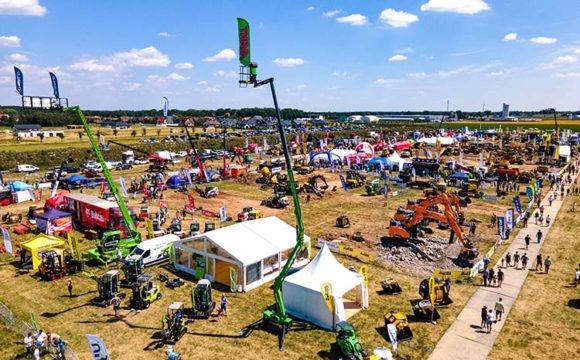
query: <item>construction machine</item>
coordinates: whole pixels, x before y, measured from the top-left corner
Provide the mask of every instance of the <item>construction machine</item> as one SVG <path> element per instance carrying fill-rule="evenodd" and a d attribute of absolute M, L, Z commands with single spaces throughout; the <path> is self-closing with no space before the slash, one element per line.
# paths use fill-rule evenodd
<path fill-rule="evenodd" d="M 207 186 L 203 189 L 200 188 L 196 186 L 195 190 L 201 197 L 206 198 L 210 198 L 217 197 L 219 194 L 219 190 L 217 186 Z"/>
<path fill-rule="evenodd" d="M 151 303 L 157 300 L 161 299 L 160 287 L 156 284 L 152 282 L 153 276 L 151 275 L 143 274 L 138 277 L 136 282 L 132 284 L 132 295 L 130 301 L 130 308 L 137 310 L 143 310 L 149 307 Z"/>
<path fill-rule="evenodd" d="M 132 146 L 111 140 L 107 142 L 108 145 L 113 144 L 129 149 L 131 151 L 143 154 L 147 156 L 151 163 L 149 166 L 149 172 L 163 172 L 168 170 L 168 159 L 162 157 L 154 153 L 150 153 L 148 152 Z"/>
<path fill-rule="evenodd" d="M 423 280 L 422 280 L 419 286 L 419 294 L 423 300 L 427 300 L 432 301 L 434 306 L 439 307 L 444 307 L 454 302 L 450 299 L 451 282 L 449 278 L 442 280 L 436 277 L 432 276 Z"/>
<path fill-rule="evenodd" d="M 320 175 L 315 175 L 309 178 L 307 182 L 309 185 L 316 189 L 320 191 L 324 191 L 328 189 L 330 187 L 329 186 L 325 177 L 324 176 L 319 174 Z M 322 185 L 319 184 L 322 183 Z"/>
<path fill-rule="evenodd" d="M 239 212 L 237 216 L 238 222 L 242 222 L 245 221 L 258 219 L 263 217 L 263 215 L 262 211 L 255 209 L 252 207 L 246 207 L 240 212 Z"/>
<path fill-rule="evenodd" d="M 84 263 L 80 260 L 73 259 L 69 252 L 62 255 L 53 250 L 41 252 L 37 255 L 41 258 L 41 262 L 39 266 L 39 273 L 42 279 L 46 281 L 52 281 L 62 279 L 67 274 L 74 274 L 83 271 Z"/>
<path fill-rule="evenodd" d="M 104 232 L 100 240 L 100 244 L 95 248 L 89 249 L 86 255 L 89 259 L 101 264 L 105 264 L 115 259 L 120 250 L 122 257 L 126 257 L 141 241 L 141 235 L 137 229 L 124 200 L 113 179 L 102 154 L 99 146 L 94 137 L 91 128 L 79 106 L 65 109 L 65 111 L 69 110 L 75 112 L 79 117 L 92 148 L 98 159 L 104 175 L 110 189 L 119 207 L 124 225 L 126 231 L 113 230 Z"/>
<path fill-rule="evenodd" d="M 389 278 L 381 282 L 381 286 L 384 294 L 394 295 L 402 293 L 402 289 L 398 281 L 392 278 Z"/>
<path fill-rule="evenodd" d="M 91 303 L 99 306 L 106 307 L 110 305 L 114 297 L 124 298 L 125 294 L 120 291 L 121 287 L 120 285 L 119 270 L 109 270 L 99 277 L 89 272 L 84 272 L 83 275 L 93 280 L 97 283 L 98 287 L 98 297 L 92 300 Z"/>
<path fill-rule="evenodd" d="M 357 188 L 362 186 L 365 184 L 366 178 L 364 175 L 358 173 L 357 171 L 353 170 L 348 170 L 346 180 L 347 188 Z"/>
<path fill-rule="evenodd" d="M 362 360 L 368 358 L 368 354 L 363 348 L 359 341 L 354 328 L 351 324 L 345 321 L 342 321 L 337 324 L 337 328 L 336 343 L 340 352 L 339 358 L 343 359 L 354 360 Z"/>
<path fill-rule="evenodd" d="M 350 221 L 349 217 L 345 215 L 340 215 L 336 220 L 336 225 L 334 226 L 341 228 L 349 228 L 351 224 Z"/>
<path fill-rule="evenodd" d="M 384 188 L 380 186 L 380 179 L 374 179 L 366 183 L 365 188 L 365 189 L 368 196 L 374 196 L 382 194 L 384 194 Z"/>
<path fill-rule="evenodd" d="M 264 206 L 277 209 L 281 209 L 285 208 L 290 204 L 289 200 L 287 196 L 283 194 L 276 194 L 266 199 L 261 202 L 261 205 Z"/>
<path fill-rule="evenodd" d="M 443 199 L 447 198 L 444 202 L 445 209 L 443 214 L 429 207 L 425 206 L 416 206 L 414 210 L 410 210 L 398 209 L 394 219 L 390 222 L 388 237 L 381 239 L 381 241 L 390 240 L 402 240 L 409 244 L 411 240 L 415 240 L 421 236 L 423 232 L 432 233 L 432 230 L 425 225 L 431 220 L 449 224 L 451 230 L 450 239 L 451 244 L 456 236 L 464 246 L 459 254 L 459 258 L 470 262 L 478 256 L 478 252 L 470 240 L 464 235 L 459 223 L 459 216 L 455 214 L 451 206 L 446 194 L 441 194 Z"/>
<path fill-rule="evenodd" d="M 214 311 L 216 304 L 212 298 L 212 293 L 211 284 L 209 280 L 205 279 L 201 279 L 191 291 L 191 297 L 192 307 L 184 309 L 184 313 L 187 317 L 192 318 L 203 318 L 208 319 Z"/>
<path fill-rule="evenodd" d="M 413 338 L 413 334 L 410 328 L 409 323 L 407 317 L 404 313 L 390 310 L 384 313 L 385 326 L 388 330 L 389 325 L 392 324 L 396 327 L 396 334 L 391 335 L 391 332 L 388 332 L 390 342 L 392 343 L 400 341 L 410 340 Z M 391 336 L 396 335 L 393 337 Z"/>
<path fill-rule="evenodd" d="M 136 255 L 132 255 L 124 259 L 118 260 L 121 265 L 121 270 L 124 274 L 124 278 L 120 280 L 121 287 L 130 288 L 137 282 L 139 278 L 144 272 L 144 268 L 143 257 Z"/>
<path fill-rule="evenodd" d="M 185 324 L 184 308 L 183 303 L 179 302 L 174 302 L 169 305 L 167 309 L 167 313 L 163 316 L 162 321 L 162 327 L 163 343 L 177 343 L 181 337 L 187 333 L 187 328 Z"/>

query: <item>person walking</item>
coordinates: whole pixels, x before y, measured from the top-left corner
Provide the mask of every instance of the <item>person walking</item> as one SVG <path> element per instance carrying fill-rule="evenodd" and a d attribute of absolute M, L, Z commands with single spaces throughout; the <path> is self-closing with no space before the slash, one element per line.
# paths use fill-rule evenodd
<path fill-rule="evenodd" d="M 69 297 L 72 297 L 73 295 L 73 284 L 72 279 L 69 278 L 67 281 L 67 287 L 69 295 Z"/>
<path fill-rule="evenodd" d="M 495 317 L 492 309 L 489 309 L 487 316 L 487 332 L 488 334 L 491 332 L 493 324 L 495 321 Z"/>
<path fill-rule="evenodd" d="M 531 238 L 529 234 L 526 234 L 525 239 L 524 239 L 525 241 L 526 249 L 527 251 L 530 243 Z"/>
<path fill-rule="evenodd" d="M 575 278 L 574 287 L 577 287 L 580 282 L 580 269 L 578 268 L 577 267 L 575 274 Z"/>
<path fill-rule="evenodd" d="M 551 194 L 548 199 L 549 206 L 551 207 L 553 200 L 553 198 Z"/>
<path fill-rule="evenodd" d="M 550 225 L 551 220 L 550 217 L 549 213 L 546 217 L 546 226 L 549 227 Z"/>
<path fill-rule="evenodd" d="M 480 328 L 482 329 L 486 326 L 488 315 L 487 306 L 484 305 L 481 310 L 481 324 Z"/>
<path fill-rule="evenodd" d="M 483 277 L 483 286 L 486 287 L 488 286 L 489 274 L 489 270 L 486 268 L 485 268 L 482 275 Z"/>
<path fill-rule="evenodd" d="M 544 262 L 545 275 L 549 273 L 549 269 L 552 263 L 550 256 L 547 256 Z"/>
<path fill-rule="evenodd" d="M 505 255 L 506 265 L 507 267 L 511 266 L 511 256 L 510 252 L 507 252 L 506 257 Z"/>
<path fill-rule="evenodd" d="M 223 316 L 227 316 L 227 309 L 229 301 L 228 300 L 225 294 L 222 294 L 222 296 L 220 300 L 220 313 L 218 316 L 218 320 L 223 314 Z"/>
<path fill-rule="evenodd" d="M 540 213 L 540 215 L 543 215 L 544 211 L 544 209 L 545 209 L 543 205 L 539 207 Z"/>
<path fill-rule="evenodd" d="M 504 312 L 505 311 L 504 306 L 502 300 L 502 298 L 499 298 L 498 303 L 497 301 L 494 307 L 495 311 L 495 314 L 497 321 L 501 321 L 502 317 L 502 315 Z"/>
<path fill-rule="evenodd" d="M 538 271 L 538 266 L 541 272 L 543 269 L 543 259 L 541 253 L 539 253 L 536 258 L 536 266 L 535 271 Z"/>
<path fill-rule="evenodd" d="M 534 215 L 535 221 L 535 225 L 538 225 L 538 219 L 540 215 L 539 212 L 535 212 Z"/>
<path fill-rule="evenodd" d="M 118 313 L 119 309 L 120 311 L 121 299 L 117 296 L 115 296 L 111 301 L 112 305 L 113 305 L 115 319 L 116 318 L 119 316 Z"/>
<path fill-rule="evenodd" d="M 493 281 L 495 277 L 495 272 L 493 268 L 491 268 L 489 269 L 488 282 L 488 286 L 493 286 Z"/>
<path fill-rule="evenodd" d="M 29 355 L 27 354 L 33 355 L 34 342 L 34 338 L 32 332 L 29 332 L 24 338 L 23 342 L 26 350 L 26 354 Z"/>
<path fill-rule="evenodd" d="M 571 207 L 572 212 L 575 212 L 576 206 L 576 201 L 574 201 L 572 205 L 572 209 Z"/>
<path fill-rule="evenodd" d="M 504 272 L 500 269 L 502 268 L 498 268 L 497 276 L 498 286 L 499 287 L 501 288 L 504 278 Z"/>
<path fill-rule="evenodd" d="M 537 242 L 539 244 L 541 242 L 543 234 L 541 230 L 540 228 L 536 234 Z"/>
<path fill-rule="evenodd" d="M 521 261 L 522 259 L 522 270 L 526 270 L 528 261 L 529 257 L 528 259 L 527 253 L 523 253 L 525 254 L 523 255 Z"/>
<path fill-rule="evenodd" d="M 519 269 L 519 264 L 520 256 L 517 250 L 514 255 L 514 265 L 515 269 Z"/>

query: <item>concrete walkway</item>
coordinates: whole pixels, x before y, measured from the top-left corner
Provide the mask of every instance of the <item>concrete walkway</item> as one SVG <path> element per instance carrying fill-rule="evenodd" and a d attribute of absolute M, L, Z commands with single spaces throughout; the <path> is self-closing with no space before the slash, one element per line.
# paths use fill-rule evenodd
<path fill-rule="evenodd" d="M 535 260 L 547 235 L 550 228 L 553 224 L 564 201 L 558 200 L 553 201 L 552 206 L 548 206 L 547 193 L 542 202 L 544 206 L 544 219 L 548 213 L 551 219 L 550 227 L 535 225 L 533 212 L 527 227 L 521 229 L 502 257 L 509 251 L 512 255 L 512 266 L 513 264 L 513 255 L 517 250 L 521 256 L 526 252 L 528 257 L 528 270 L 521 270 L 521 259 L 519 271 L 512 267 L 502 268 L 504 275 L 504 280 L 501 288 L 497 287 L 480 287 L 472 296 L 456 319 L 448 329 L 429 357 L 430 360 L 452 360 L 467 359 L 471 360 L 486 359 L 505 323 L 506 319 L 524 284 L 531 267 L 535 265 Z M 496 302 L 501 296 L 505 311 L 501 320 L 495 323 L 490 334 L 479 328 L 481 321 L 481 309 L 484 305 L 493 310 Z M 543 237 L 541 243 L 537 244 L 536 235 L 538 229 L 542 229 Z M 528 233 L 531 238 L 529 249 L 525 250 L 525 237 Z M 501 262 L 501 257 L 494 269 L 497 274 L 497 269 Z M 577 179 L 573 176 L 572 184 Z M 544 259 L 549 254 L 542 254 Z M 479 278 L 475 281 L 483 281 Z M 445 316 L 444 310 L 441 316 Z"/>

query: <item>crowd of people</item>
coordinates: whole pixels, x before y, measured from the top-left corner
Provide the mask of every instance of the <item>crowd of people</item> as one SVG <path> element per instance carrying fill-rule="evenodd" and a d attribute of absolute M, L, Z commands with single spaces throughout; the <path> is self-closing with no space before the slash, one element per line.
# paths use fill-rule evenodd
<path fill-rule="evenodd" d="M 66 360 L 65 349 L 66 351 L 66 343 L 60 336 L 55 333 L 50 332 L 46 333 L 41 329 L 36 333 L 30 332 L 26 334 L 23 341 L 26 352 L 26 356 L 30 355 L 33 360 L 39 360 L 41 355 L 45 353 L 49 353 L 53 355 L 53 358 L 61 360 Z"/>

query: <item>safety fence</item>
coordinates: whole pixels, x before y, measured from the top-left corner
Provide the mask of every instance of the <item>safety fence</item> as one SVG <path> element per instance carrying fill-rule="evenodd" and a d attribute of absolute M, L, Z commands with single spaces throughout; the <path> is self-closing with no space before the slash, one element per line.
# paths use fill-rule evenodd
<path fill-rule="evenodd" d="M 34 325 L 19 319 L 15 317 L 12 310 L 4 304 L 0 302 L 0 316 L 4 321 L 6 329 L 13 332 L 18 334 L 23 338 L 29 333 L 36 333 L 37 330 Z M 65 348 L 65 359 L 70 360 L 79 360 L 79 358 L 67 343 L 67 345 Z M 51 357 L 55 359 L 59 359 L 58 352 L 56 348 L 52 346 L 48 347 L 48 352 Z"/>

